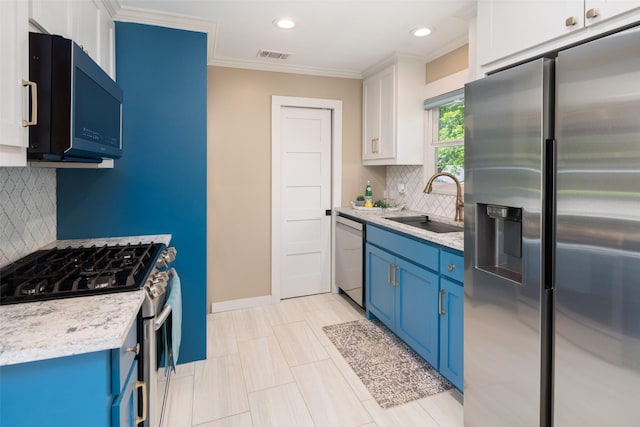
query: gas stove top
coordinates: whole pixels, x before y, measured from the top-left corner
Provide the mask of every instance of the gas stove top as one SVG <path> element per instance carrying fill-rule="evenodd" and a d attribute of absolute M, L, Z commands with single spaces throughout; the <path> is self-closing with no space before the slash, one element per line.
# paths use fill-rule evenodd
<path fill-rule="evenodd" d="M 162 252 L 167 246 L 157 243 L 142 244 L 70 248 L 59 248 L 37 251 L 5 267 L 0 270 L 0 305 L 115 292 L 129 291 L 139 289 L 144 285 L 156 264 L 163 262 Z"/>

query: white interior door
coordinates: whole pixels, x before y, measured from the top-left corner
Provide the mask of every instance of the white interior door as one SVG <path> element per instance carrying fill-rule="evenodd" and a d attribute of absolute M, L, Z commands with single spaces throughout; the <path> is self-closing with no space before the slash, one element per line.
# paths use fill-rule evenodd
<path fill-rule="evenodd" d="M 321 293 L 330 291 L 331 256 L 331 216 L 326 216 L 325 211 L 331 207 L 331 111 L 325 109 L 282 107 L 281 116 L 281 163 L 282 167 L 281 204 L 281 283 L 280 298 L 287 298 Z"/>

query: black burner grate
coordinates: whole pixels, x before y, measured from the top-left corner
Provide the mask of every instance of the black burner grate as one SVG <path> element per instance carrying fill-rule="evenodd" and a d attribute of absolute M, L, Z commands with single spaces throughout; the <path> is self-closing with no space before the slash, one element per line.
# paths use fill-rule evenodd
<path fill-rule="evenodd" d="M 142 287 L 165 246 L 161 244 L 152 243 L 145 244 L 71 248 L 57 248 L 35 252 L 5 267 L 0 270 L 0 305 L 68 297 L 134 290 Z"/>

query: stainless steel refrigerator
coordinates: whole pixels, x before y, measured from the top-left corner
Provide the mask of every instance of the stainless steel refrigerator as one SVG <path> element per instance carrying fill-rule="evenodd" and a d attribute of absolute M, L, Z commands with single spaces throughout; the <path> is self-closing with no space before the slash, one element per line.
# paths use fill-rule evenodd
<path fill-rule="evenodd" d="M 604 426 L 640 426 L 640 28 L 636 27 L 574 47 L 497 73 L 465 86 L 465 181 L 464 426 Z"/>

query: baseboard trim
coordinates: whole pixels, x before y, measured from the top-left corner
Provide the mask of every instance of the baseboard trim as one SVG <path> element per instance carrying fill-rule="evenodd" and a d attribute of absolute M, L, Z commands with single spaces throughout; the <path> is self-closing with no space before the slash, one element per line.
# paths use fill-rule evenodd
<path fill-rule="evenodd" d="M 249 298 L 241 299 L 212 303 L 211 313 L 215 313 L 243 309 L 266 305 L 272 304 L 272 298 L 271 294 L 266 296 L 255 297 Z"/>

